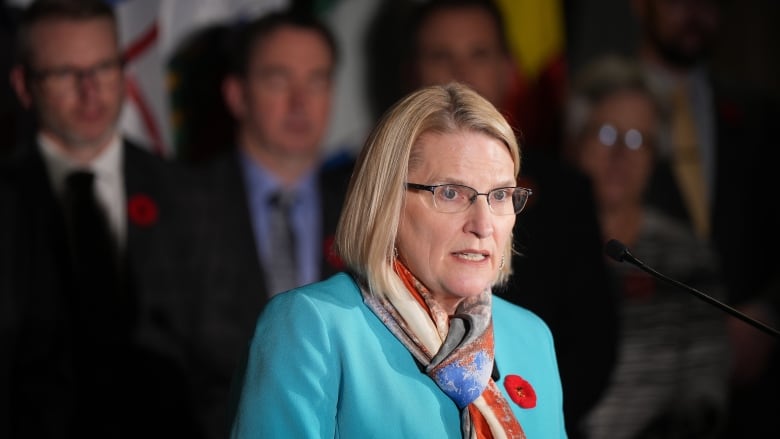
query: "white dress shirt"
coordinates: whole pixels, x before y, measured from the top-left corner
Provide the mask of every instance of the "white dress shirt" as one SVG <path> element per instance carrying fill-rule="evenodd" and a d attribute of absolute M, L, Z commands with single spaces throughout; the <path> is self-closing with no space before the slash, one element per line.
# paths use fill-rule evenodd
<path fill-rule="evenodd" d="M 64 191 L 65 179 L 71 172 L 80 171 L 89 171 L 95 175 L 94 186 L 96 200 L 106 213 L 111 231 L 120 249 L 124 249 L 126 238 L 126 197 L 124 189 L 124 179 L 122 163 L 123 159 L 121 140 L 118 134 L 114 136 L 105 150 L 87 165 L 76 163 L 70 158 L 53 142 L 44 135 L 39 133 L 37 138 L 39 147 L 47 169 L 53 190 L 57 197 L 62 198 Z"/>

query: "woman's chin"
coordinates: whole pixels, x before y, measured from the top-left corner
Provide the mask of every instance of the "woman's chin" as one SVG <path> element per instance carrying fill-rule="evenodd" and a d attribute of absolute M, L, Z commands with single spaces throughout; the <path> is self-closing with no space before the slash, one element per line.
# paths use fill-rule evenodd
<path fill-rule="evenodd" d="M 489 280 L 485 279 L 481 282 L 475 282 L 473 278 L 466 281 L 457 283 L 448 291 L 448 295 L 450 296 L 462 298 L 477 296 L 484 292 L 489 287 L 490 287 L 494 278 Z"/>

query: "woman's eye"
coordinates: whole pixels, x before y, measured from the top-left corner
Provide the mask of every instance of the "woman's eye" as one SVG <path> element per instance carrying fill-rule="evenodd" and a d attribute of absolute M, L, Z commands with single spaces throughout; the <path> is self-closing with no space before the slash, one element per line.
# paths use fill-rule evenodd
<path fill-rule="evenodd" d="M 453 200 L 457 198 L 459 193 L 458 193 L 457 189 L 456 189 L 452 187 L 443 187 L 441 193 L 443 198 L 449 200 Z"/>
<path fill-rule="evenodd" d="M 500 189 L 502 190 L 496 190 L 492 192 L 492 199 L 496 201 L 503 201 L 507 198 L 509 197 L 508 190 L 504 189 Z"/>

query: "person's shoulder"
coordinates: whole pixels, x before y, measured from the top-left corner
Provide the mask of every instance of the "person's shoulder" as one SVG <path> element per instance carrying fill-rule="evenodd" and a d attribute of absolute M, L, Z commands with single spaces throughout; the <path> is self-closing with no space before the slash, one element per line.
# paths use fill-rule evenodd
<path fill-rule="evenodd" d="M 682 247 L 706 247 L 705 242 L 699 239 L 688 224 L 653 207 L 645 207 L 644 232 L 648 237 L 647 241 L 660 244 L 669 248 Z"/>
<path fill-rule="evenodd" d="M 698 237 L 689 225 L 655 208 L 647 207 L 645 213 L 642 242 L 634 249 L 644 255 L 645 259 L 663 271 L 678 277 L 695 270 L 717 271 L 718 265 L 718 259 L 711 243 Z"/>
<path fill-rule="evenodd" d="M 362 301 L 362 296 L 358 287 L 354 280 L 349 274 L 340 272 L 327 279 L 300 287 L 273 297 L 268 304 L 264 313 L 276 313 L 283 310 L 285 314 L 295 310 L 302 311 L 308 309 L 319 314 L 340 314 L 359 305 Z"/>
<path fill-rule="evenodd" d="M 152 179 L 157 182 L 168 177 L 176 181 L 175 175 L 183 171 L 176 162 L 165 157 L 130 139 L 122 138 L 123 162 L 123 166 L 126 178 L 138 180 L 147 179 Z"/>
<path fill-rule="evenodd" d="M 548 326 L 540 317 L 533 312 L 494 295 L 492 299 L 493 314 L 495 325 L 506 328 L 510 328 L 510 330 L 537 331 L 548 334 L 550 333 Z"/>
<path fill-rule="evenodd" d="M 235 148 L 230 149 L 222 152 L 204 161 L 197 162 L 196 167 L 213 171 L 223 169 L 227 167 L 235 167 L 239 166 L 241 153 Z"/>
<path fill-rule="evenodd" d="M 29 171 L 32 168 L 39 168 L 43 169 L 44 165 L 43 158 L 40 153 L 37 142 L 33 141 L 26 141 L 21 144 L 10 154 L 2 159 L 3 173 L 13 173 L 22 174 Z"/>
<path fill-rule="evenodd" d="M 0 171 L 4 175 L 5 184 L 14 188 L 18 191 L 20 200 L 26 204 L 32 205 L 41 201 L 38 197 L 48 197 L 53 196 L 52 190 L 48 175 L 48 171 L 43 157 L 36 142 L 32 141 L 21 144 L 10 156 L 4 158 Z"/>
<path fill-rule="evenodd" d="M 220 192 L 224 190 L 224 186 L 237 186 L 242 187 L 244 184 L 243 173 L 241 161 L 241 156 L 237 149 L 233 148 L 203 161 L 187 164 L 191 171 L 210 186 L 215 188 Z"/>
<path fill-rule="evenodd" d="M 160 154 L 158 154 L 152 151 L 147 147 L 131 139 L 124 137 L 122 141 L 123 148 L 126 159 L 132 161 L 138 161 L 146 163 L 162 164 L 167 162 Z"/>
<path fill-rule="evenodd" d="M 329 295 L 335 292 L 351 289 L 358 290 L 358 287 L 355 281 L 351 275 L 345 272 L 340 272 L 324 280 L 306 285 L 295 289 L 291 291 L 301 295 L 309 296 L 317 298 L 323 295 Z"/>

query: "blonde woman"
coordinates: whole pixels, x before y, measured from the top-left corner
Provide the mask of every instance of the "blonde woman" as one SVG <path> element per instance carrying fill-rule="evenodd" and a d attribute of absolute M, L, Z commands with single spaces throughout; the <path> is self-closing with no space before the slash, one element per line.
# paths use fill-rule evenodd
<path fill-rule="evenodd" d="M 491 287 L 509 278 L 513 222 L 532 192 L 516 185 L 520 167 L 520 151 L 511 127 L 492 105 L 465 86 L 452 84 L 422 89 L 401 100 L 383 118 L 365 144 L 353 175 L 335 244 L 348 272 L 276 297 L 261 315 L 251 347 L 232 433 L 235 438 L 285 437 L 480 438 L 564 438 L 561 389 L 552 338 L 546 326 L 536 315 L 491 295 Z"/>

